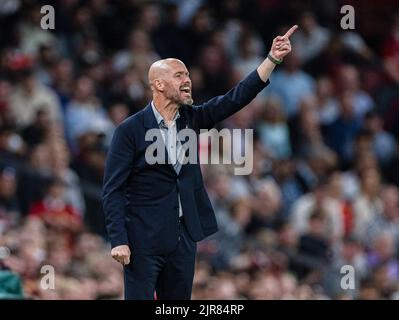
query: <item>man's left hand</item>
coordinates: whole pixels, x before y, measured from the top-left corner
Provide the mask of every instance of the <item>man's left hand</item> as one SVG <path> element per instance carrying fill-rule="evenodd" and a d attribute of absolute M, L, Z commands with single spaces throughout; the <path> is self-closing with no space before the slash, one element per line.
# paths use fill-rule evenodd
<path fill-rule="evenodd" d="M 289 29 L 283 36 L 278 36 L 274 38 L 270 52 L 271 55 L 274 59 L 281 60 L 290 52 L 291 52 L 291 44 L 289 38 L 295 31 L 298 27 L 299 26 L 295 25 Z"/>

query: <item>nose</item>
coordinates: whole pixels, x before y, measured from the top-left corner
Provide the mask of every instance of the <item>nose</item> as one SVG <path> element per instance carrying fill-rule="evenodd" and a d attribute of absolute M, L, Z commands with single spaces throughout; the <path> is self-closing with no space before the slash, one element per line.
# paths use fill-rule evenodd
<path fill-rule="evenodd" d="M 183 84 L 190 84 L 191 86 L 191 80 L 189 76 L 187 75 L 186 75 L 183 82 L 185 83 Z"/>

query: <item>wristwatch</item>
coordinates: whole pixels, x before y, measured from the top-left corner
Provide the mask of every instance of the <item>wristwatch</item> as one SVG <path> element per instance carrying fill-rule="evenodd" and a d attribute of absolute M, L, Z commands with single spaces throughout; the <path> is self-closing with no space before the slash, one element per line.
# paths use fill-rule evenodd
<path fill-rule="evenodd" d="M 270 52 L 269 52 L 267 57 L 268 57 L 269 60 L 273 62 L 273 63 L 277 65 L 282 63 L 283 61 L 283 59 L 276 59 L 272 56 Z"/>

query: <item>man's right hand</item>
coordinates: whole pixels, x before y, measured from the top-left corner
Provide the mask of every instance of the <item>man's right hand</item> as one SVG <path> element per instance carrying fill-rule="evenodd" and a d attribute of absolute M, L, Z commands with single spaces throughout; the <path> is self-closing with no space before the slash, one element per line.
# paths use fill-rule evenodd
<path fill-rule="evenodd" d="M 121 245 L 113 248 L 112 247 L 111 253 L 112 257 L 117 261 L 123 265 L 128 265 L 130 262 L 130 257 L 131 253 L 128 245 Z"/>

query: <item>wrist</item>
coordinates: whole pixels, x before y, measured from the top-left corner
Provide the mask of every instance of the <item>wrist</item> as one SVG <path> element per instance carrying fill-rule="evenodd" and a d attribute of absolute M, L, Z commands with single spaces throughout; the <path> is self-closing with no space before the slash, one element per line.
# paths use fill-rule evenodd
<path fill-rule="evenodd" d="M 270 51 L 267 56 L 268 59 L 272 62 L 277 65 L 282 63 L 283 61 L 283 59 L 278 59 L 274 57 L 271 53 Z"/>

